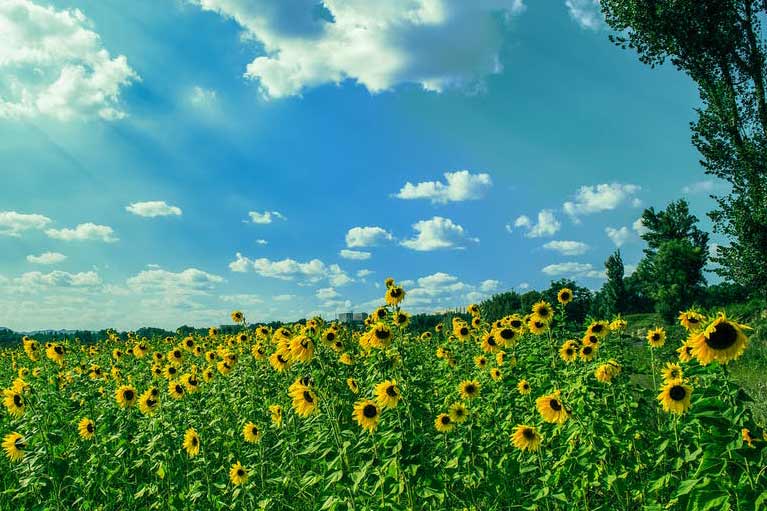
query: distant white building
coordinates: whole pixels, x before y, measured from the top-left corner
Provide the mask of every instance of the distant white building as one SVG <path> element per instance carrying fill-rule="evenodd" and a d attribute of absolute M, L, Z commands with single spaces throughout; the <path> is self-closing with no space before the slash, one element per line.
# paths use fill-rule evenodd
<path fill-rule="evenodd" d="M 367 317 L 367 313 L 361 313 L 348 312 L 344 313 L 337 313 L 337 321 L 344 323 L 363 322 Z"/>

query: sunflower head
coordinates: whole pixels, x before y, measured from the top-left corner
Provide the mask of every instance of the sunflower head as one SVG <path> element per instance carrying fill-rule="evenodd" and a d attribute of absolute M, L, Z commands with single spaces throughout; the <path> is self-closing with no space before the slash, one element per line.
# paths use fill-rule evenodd
<path fill-rule="evenodd" d="M 454 423 L 449 414 L 445 413 L 440 413 L 435 420 L 435 426 L 436 430 L 442 433 L 446 433 L 452 431 L 454 428 Z"/>
<path fill-rule="evenodd" d="M 524 425 L 517 425 L 512 436 L 512 443 L 518 450 L 534 452 L 538 450 L 542 441 L 542 436 L 534 426 Z"/>
<path fill-rule="evenodd" d="M 197 432 L 194 428 L 189 428 L 185 433 L 183 442 L 182 446 L 186 451 L 190 458 L 195 456 L 199 453 L 200 447 L 200 440 L 199 436 Z"/>
<path fill-rule="evenodd" d="M 742 355 L 748 344 L 748 339 L 744 332 L 749 327 L 728 319 L 723 311 L 717 317 L 698 333 L 692 336 L 688 342 L 692 345 L 692 356 L 696 358 L 701 365 L 707 365 L 713 361 L 725 364 L 737 359 Z"/>
<path fill-rule="evenodd" d="M 380 420 L 381 411 L 377 403 L 371 400 L 368 399 L 357 401 L 354 406 L 354 410 L 352 416 L 361 428 L 370 432 L 374 431 Z"/>
<path fill-rule="evenodd" d="M 573 293 L 571 289 L 567 288 L 562 288 L 557 295 L 557 301 L 561 304 L 565 305 L 571 302 L 573 298 Z"/>
<path fill-rule="evenodd" d="M 481 387 L 480 383 L 476 380 L 463 380 L 459 385 L 459 393 L 462 399 L 466 400 L 470 400 L 475 398 L 479 395 Z"/>
<path fill-rule="evenodd" d="M 95 425 L 92 419 L 85 417 L 79 421 L 78 426 L 78 433 L 81 438 L 85 440 L 89 440 L 93 438 L 95 434 Z"/>
<path fill-rule="evenodd" d="M 681 414 L 687 411 L 691 405 L 691 401 L 692 387 L 681 380 L 675 380 L 666 382 L 657 398 L 660 402 L 664 410 L 668 413 Z"/>
<path fill-rule="evenodd" d="M 236 486 L 242 485 L 246 483 L 248 479 L 248 472 L 244 466 L 238 461 L 231 467 L 229 474 L 231 482 Z"/>

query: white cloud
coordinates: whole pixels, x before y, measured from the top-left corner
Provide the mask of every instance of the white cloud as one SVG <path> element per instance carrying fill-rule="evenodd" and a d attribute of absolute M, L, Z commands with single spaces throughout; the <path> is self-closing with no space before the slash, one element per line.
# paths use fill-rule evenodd
<path fill-rule="evenodd" d="M 316 291 L 316 297 L 323 300 L 330 300 L 334 298 L 341 296 L 332 286 L 327 288 L 321 288 Z"/>
<path fill-rule="evenodd" d="M 268 241 L 264 239 L 258 239 L 254 242 L 257 244 L 262 245 L 267 245 L 268 243 Z"/>
<path fill-rule="evenodd" d="M 649 231 L 650 230 L 646 227 L 644 225 L 642 217 L 639 218 L 633 222 L 632 227 L 635 232 L 640 236 L 641 236 Z"/>
<path fill-rule="evenodd" d="M 61 271 L 53 271 L 49 273 L 44 273 L 36 271 L 24 273 L 13 281 L 23 290 L 26 291 L 37 290 L 41 288 L 60 287 L 90 287 L 100 285 L 102 281 L 98 274 L 94 271 L 76 273 L 72 273 Z"/>
<path fill-rule="evenodd" d="M 590 247 L 585 243 L 577 241 L 561 240 L 551 241 L 543 245 L 544 248 L 558 252 L 563 255 L 572 256 L 581 255 L 588 251 Z"/>
<path fill-rule="evenodd" d="M 335 287 L 339 287 L 354 281 L 336 264 L 327 265 L 317 258 L 303 263 L 289 258 L 277 261 L 273 261 L 267 258 L 259 258 L 254 260 L 244 256 L 238 252 L 235 260 L 228 265 L 233 272 L 242 272 L 253 271 L 260 276 L 284 280 L 294 280 L 297 276 L 310 283 L 314 283 L 326 279 Z"/>
<path fill-rule="evenodd" d="M 214 288 L 216 284 L 224 282 L 223 277 L 194 268 L 189 268 L 179 272 L 173 272 L 161 269 L 144 270 L 132 277 L 128 278 L 126 282 L 129 288 L 138 291 L 191 292 L 208 290 Z"/>
<path fill-rule="evenodd" d="M 529 283 L 525 282 L 521 282 L 517 287 L 522 290 L 525 290 L 529 288 L 530 287 Z"/>
<path fill-rule="evenodd" d="M 48 116 L 61 120 L 99 117 L 106 120 L 120 119 L 126 115 L 119 106 L 121 89 L 140 79 L 122 55 L 113 58 L 103 46 L 99 35 L 90 28 L 91 23 L 79 9 L 60 10 L 36 4 L 29 0 L 4 0 L 0 5 L 0 23 L 3 41 L 0 52 L 0 118 L 27 118 L 39 116 Z"/>
<path fill-rule="evenodd" d="M 254 211 L 248 212 L 248 214 L 252 223 L 257 224 L 268 224 L 272 223 L 274 217 L 279 219 L 286 220 L 286 217 L 277 211 L 265 211 L 261 213 Z"/>
<path fill-rule="evenodd" d="M 617 247 L 620 247 L 628 241 L 631 237 L 631 233 L 628 227 L 624 226 L 617 229 L 609 226 L 605 228 L 605 232 Z"/>
<path fill-rule="evenodd" d="M 641 187 L 637 185 L 629 184 L 611 183 L 613 184 L 600 184 L 593 186 L 581 186 L 575 195 L 575 201 L 568 201 L 563 204 L 563 210 L 571 217 L 574 222 L 578 223 L 581 216 L 615 209 L 624 202 L 632 202 L 633 205 L 638 206 L 637 199 L 634 195 L 640 191 Z"/>
<path fill-rule="evenodd" d="M 45 228 L 52 220 L 44 215 L 36 214 L 29 214 L 19 213 L 15 211 L 0 211 L 0 235 L 5 235 L 17 237 L 24 231 L 36 229 L 37 230 Z"/>
<path fill-rule="evenodd" d="M 210 107 L 217 101 L 217 92 L 212 89 L 206 89 L 196 85 L 192 89 L 189 95 L 189 101 L 194 105 L 200 107 Z"/>
<path fill-rule="evenodd" d="M 545 266 L 541 271 L 550 276 L 586 277 L 591 278 L 605 278 L 605 272 L 596 270 L 590 263 L 567 262 L 563 263 L 553 264 Z"/>
<path fill-rule="evenodd" d="M 382 228 L 377 226 L 368 226 L 364 227 L 353 227 L 346 233 L 345 240 L 348 248 L 361 248 L 374 246 L 380 243 L 394 240 L 393 237 L 389 232 Z"/>
<path fill-rule="evenodd" d="M 346 249 L 342 249 L 339 254 L 342 258 L 352 260 L 365 260 L 370 259 L 372 253 L 368 252 L 351 250 Z"/>
<path fill-rule="evenodd" d="M 111 227 L 103 225 L 99 225 L 88 222 L 89 223 L 80 224 L 72 229 L 67 228 L 59 229 L 47 229 L 45 232 L 50 238 L 68 241 L 98 240 L 109 243 L 119 241 L 114 235 L 114 231 Z"/>
<path fill-rule="evenodd" d="M 263 303 L 264 301 L 260 296 L 252 294 L 234 294 L 232 295 L 223 295 L 219 296 L 219 299 L 225 302 L 235 304 L 239 306 L 250 305 L 255 305 Z"/>
<path fill-rule="evenodd" d="M 518 218 L 515 222 L 515 227 L 523 227 L 528 229 L 524 236 L 532 238 L 552 236 L 560 230 L 561 224 L 557 219 L 553 211 L 549 209 L 540 210 L 537 217 L 537 223 L 533 224 L 528 217 L 524 216 Z"/>
<path fill-rule="evenodd" d="M 297 297 L 294 296 L 296 295 L 288 294 L 280 294 L 282 295 L 277 295 L 272 298 L 274 302 L 275 301 L 280 302 L 284 302 L 292 300 Z"/>
<path fill-rule="evenodd" d="M 480 283 L 479 289 L 483 292 L 490 292 L 494 291 L 498 289 L 500 285 L 500 281 L 496 280 L 489 279 Z"/>
<path fill-rule="evenodd" d="M 364 278 L 374 273 L 374 272 L 368 269 L 362 269 L 358 271 L 357 270 L 356 276 L 359 278 Z"/>
<path fill-rule="evenodd" d="M 499 57 L 508 18 L 524 9 L 523 0 L 393 0 L 372 3 L 366 0 L 327 0 L 321 5 L 327 16 L 318 16 L 318 2 L 314 0 L 264 0 L 256 3 L 246 0 L 189 0 L 203 8 L 235 20 L 244 30 L 244 39 L 259 41 L 265 52 L 247 65 L 245 78 L 257 80 L 263 97 L 274 98 L 298 95 L 306 88 L 352 80 L 373 93 L 389 90 L 399 84 L 414 83 L 429 91 L 442 91 L 449 88 L 476 88 L 484 76 L 500 72 L 502 68 Z M 461 51 L 455 52 L 455 40 L 461 40 Z"/>
<path fill-rule="evenodd" d="M 66 255 L 56 252 L 46 252 L 39 255 L 28 255 L 26 258 L 27 261 L 34 264 L 42 264 L 46 265 L 51 264 L 55 264 L 63 261 L 67 259 Z"/>
<path fill-rule="evenodd" d="M 480 240 L 473 238 L 468 238 L 463 227 L 453 222 L 451 219 L 436 216 L 429 220 L 423 220 L 411 225 L 416 232 L 415 238 L 402 241 L 401 245 L 416 251 L 430 251 L 440 249 L 459 248 L 463 248 L 460 244 L 467 240 L 476 242 Z"/>
<path fill-rule="evenodd" d="M 692 183 L 683 187 L 682 192 L 686 194 L 711 194 L 726 189 L 726 184 L 720 181 L 715 181 L 710 179 Z"/>
<path fill-rule="evenodd" d="M 472 174 L 467 170 L 444 173 L 446 183 L 431 181 L 414 184 L 407 182 L 395 196 L 400 199 L 410 200 L 419 199 L 428 199 L 434 204 L 445 204 L 449 202 L 456 202 L 480 199 L 492 185 L 492 181 L 488 173 Z"/>
<path fill-rule="evenodd" d="M 164 201 L 148 201 L 146 202 L 136 202 L 131 204 L 125 208 L 127 211 L 135 215 L 144 217 L 173 216 L 182 216 L 182 210 L 178 207 L 169 205 Z"/>
<path fill-rule="evenodd" d="M 600 0 L 566 0 L 565 3 L 571 16 L 581 27 L 586 29 L 597 30 L 603 26 L 603 18 L 600 7 Z"/>

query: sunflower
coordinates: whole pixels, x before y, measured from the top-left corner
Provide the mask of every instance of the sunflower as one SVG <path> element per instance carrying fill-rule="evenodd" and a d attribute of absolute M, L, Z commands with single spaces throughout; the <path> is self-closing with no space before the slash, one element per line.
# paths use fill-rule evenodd
<path fill-rule="evenodd" d="M 129 385 L 123 385 L 116 390 L 115 397 L 118 404 L 121 408 L 125 408 L 132 407 L 135 403 L 137 399 L 137 396 L 135 388 Z"/>
<path fill-rule="evenodd" d="M 406 293 L 404 289 L 399 286 L 393 285 L 389 287 L 388 286 L 385 296 L 386 303 L 390 305 L 395 306 L 399 304 L 404 300 Z"/>
<path fill-rule="evenodd" d="M 543 301 L 539 301 L 532 306 L 532 316 L 541 321 L 545 323 L 549 323 L 553 318 L 554 311 L 551 305 L 547 302 Z"/>
<path fill-rule="evenodd" d="M 357 394 L 359 393 L 359 386 L 357 381 L 353 378 L 348 378 L 346 382 L 348 386 L 352 393 Z"/>
<path fill-rule="evenodd" d="M 595 376 L 598 381 L 605 383 L 610 384 L 613 378 L 620 374 L 622 367 L 614 360 L 609 360 L 608 362 L 599 366 L 595 371 Z"/>
<path fill-rule="evenodd" d="M 481 387 L 480 383 L 476 380 L 465 380 L 460 383 L 458 388 L 461 398 L 465 400 L 470 400 L 475 398 L 479 395 Z"/>
<path fill-rule="evenodd" d="M 231 313 L 231 319 L 236 323 L 240 323 L 244 322 L 244 315 L 241 311 L 237 310 L 236 310 Z"/>
<path fill-rule="evenodd" d="M 318 410 L 318 399 L 316 394 L 310 389 L 306 387 L 301 393 L 294 396 L 292 401 L 292 405 L 297 414 L 303 417 L 309 416 Z"/>
<path fill-rule="evenodd" d="M 692 387 L 686 384 L 681 380 L 675 380 L 666 382 L 657 398 L 661 403 L 664 411 L 677 414 L 681 414 L 688 410 L 691 405 L 691 399 Z"/>
<path fill-rule="evenodd" d="M 496 361 L 497 366 L 503 366 L 505 362 L 506 353 L 504 351 L 501 351 L 497 352 L 495 357 Z"/>
<path fill-rule="evenodd" d="M 372 433 L 379 423 L 381 411 L 376 403 L 371 400 L 358 400 L 354 406 L 353 417 L 360 427 Z"/>
<path fill-rule="evenodd" d="M 469 339 L 471 335 L 470 329 L 466 323 L 461 321 L 462 322 L 456 322 L 453 326 L 453 333 L 459 340 L 464 341 Z"/>
<path fill-rule="evenodd" d="M 181 382 L 189 393 L 193 393 L 199 390 L 199 381 L 194 374 L 185 374 L 180 377 Z"/>
<path fill-rule="evenodd" d="M 296 379 L 288 388 L 288 395 L 293 398 L 301 394 L 304 390 L 309 389 L 313 386 L 313 379 L 309 376 L 304 376 Z"/>
<path fill-rule="evenodd" d="M 571 340 L 567 340 L 561 347 L 559 353 L 562 360 L 568 363 L 574 362 L 578 356 L 578 345 L 575 341 Z"/>
<path fill-rule="evenodd" d="M 26 446 L 26 442 L 23 436 L 17 432 L 13 432 L 6 435 L 3 440 L 2 446 L 6 453 L 6 455 L 11 461 L 16 462 L 20 461 L 24 456 Z"/>
<path fill-rule="evenodd" d="M 352 365 L 353 361 L 351 355 L 348 353 L 343 353 L 339 358 L 339 362 L 345 365 Z"/>
<path fill-rule="evenodd" d="M 536 399 L 536 407 L 543 418 L 546 422 L 563 424 L 568 419 L 569 414 L 561 402 L 560 391 L 558 390 L 550 394 L 542 396 Z"/>
<path fill-rule="evenodd" d="M 649 344 L 653 348 L 658 348 L 662 347 L 665 343 L 666 337 L 666 333 L 664 329 L 660 327 L 648 331 L 646 338 Z"/>
<path fill-rule="evenodd" d="M 693 348 L 692 344 L 688 340 L 683 343 L 681 347 L 676 350 L 679 356 L 679 360 L 684 363 L 690 362 L 693 358 L 692 354 Z"/>
<path fill-rule="evenodd" d="M 379 322 L 372 327 L 369 333 L 369 341 L 371 346 L 381 349 L 388 347 L 391 343 L 393 339 L 393 335 L 391 329 L 385 323 Z"/>
<path fill-rule="evenodd" d="M 186 392 L 185 387 L 179 382 L 171 380 L 168 384 L 168 392 L 170 396 L 174 399 L 179 400 L 183 398 Z"/>
<path fill-rule="evenodd" d="M 449 407 L 448 413 L 451 420 L 455 423 L 459 424 L 465 422 L 468 417 L 468 411 L 465 405 L 460 402 L 456 402 Z"/>
<path fill-rule="evenodd" d="M 282 424 L 282 406 L 275 404 L 269 405 L 269 409 L 271 416 L 271 420 L 272 424 L 279 428 Z"/>
<path fill-rule="evenodd" d="M 492 368 L 490 371 L 490 375 L 493 380 L 496 381 L 500 381 L 502 377 L 502 375 L 499 369 L 497 368 Z"/>
<path fill-rule="evenodd" d="M 467 312 L 473 316 L 478 316 L 480 313 L 480 309 L 478 305 L 475 303 L 473 303 L 466 307 Z"/>
<path fill-rule="evenodd" d="M 248 479 L 248 473 L 244 466 L 238 461 L 231 467 L 229 474 L 231 482 L 235 485 L 242 485 L 246 483 Z"/>
<path fill-rule="evenodd" d="M 609 327 L 611 331 L 616 332 L 620 332 L 626 329 L 628 324 L 626 320 L 619 316 L 609 323 Z"/>
<path fill-rule="evenodd" d="M 571 289 L 567 288 L 562 288 L 557 295 L 557 301 L 561 304 L 565 305 L 569 303 L 573 300 L 573 293 Z"/>
<path fill-rule="evenodd" d="M 61 365 L 63 364 L 65 352 L 64 347 L 58 344 L 52 343 L 47 347 L 46 352 L 46 357 L 58 364 Z"/>
<path fill-rule="evenodd" d="M 282 350 L 278 350 L 270 355 L 269 360 L 270 364 L 276 371 L 281 372 L 285 370 L 289 366 L 290 362 L 290 353 Z"/>
<path fill-rule="evenodd" d="M 478 329 L 482 324 L 482 319 L 478 316 L 473 316 L 470 323 L 472 327 L 473 328 Z"/>
<path fill-rule="evenodd" d="M 480 369 L 484 369 L 486 368 L 488 363 L 488 359 L 484 356 L 482 355 L 478 355 L 474 357 L 474 362 L 476 367 Z"/>
<path fill-rule="evenodd" d="M 581 347 L 579 353 L 579 357 L 581 361 L 586 362 L 591 361 L 595 357 L 598 350 L 598 347 L 590 345 L 586 345 Z"/>
<path fill-rule="evenodd" d="M 521 333 L 524 331 L 525 321 L 519 314 L 514 314 L 508 317 L 507 326 L 519 333 Z"/>
<path fill-rule="evenodd" d="M 668 362 L 662 372 L 663 379 L 665 383 L 676 380 L 681 380 L 683 375 L 682 368 L 678 364 L 674 363 Z"/>
<path fill-rule="evenodd" d="M 439 324 L 435 325 L 435 331 L 436 333 L 440 333 L 443 331 L 444 327 L 445 326 L 441 323 L 437 323 Z"/>
<path fill-rule="evenodd" d="M 314 354 L 314 342 L 310 337 L 303 335 L 291 339 L 290 346 L 291 359 L 294 361 L 305 363 L 309 362 L 312 358 Z"/>
<path fill-rule="evenodd" d="M 689 311 L 680 312 L 678 319 L 680 323 L 686 330 L 690 332 L 694 332 L 699 331 L 705 319 L 704 315 L 693 309 L 687 310 Z"/>
<path fill-rule="evenodd" d="M 454 428 L 454 423 L 450 416 L 445 413 L 440 413 L 435 420 L 435 427 L 439 432 L 444 433 L 451 432 Z"/>
<path fill-rule="evenodd" d="M 510 327 L 504 326 L 495 330 L 493 335 L 497 339 L 499 343 L 506 347 L 510 348 L 516 346 L 516 339 L 518 332 Z"/>
<path fill-rule="evenodd" d="M 25 400 L 21 392 L 18 389 L 12 388 L 3 391 L 4 395 L 3 403 L 9 414 L 17 418 L 21 417 L 25 414 L 26 405 Z"/>
<path fill-rule="evenodd" d="M 600 339 L 604 338 L 609 334 L 610 330 L 609 324 L 605 321 L 593 321 L 589 326 L 586 331 L 586 337 L 594 336 Z"/>
<path fill-rule="evenodd" d="M 527 325 L 530 332 L 535 335 L 539 335 L 544 333 L 548 328 L 548 323 L 539 318 L 535 316 L 531 316 L 529 320 Z"/>
<path fill-rule="evenodd" d="M 259 442 L 262 434 L 259 428 L 252 422 L 248 422 L 243 428 L 243 436 L 246 442 L 253 443 Z"/>
<path fill-rule="evenodd" d="M 758 440 L 753 438 L 751 434 L 749 429 L 745 428 L 742 428 L 741 433 L 742 438 L 743 442 L 747 444 L 749 448 L 753 448 L 753 442 Z"/>
<path fill-rule="evenodd" d="M 390 277 L 387 277 L 384 282 L 387 289 L 391 287 L 395 284 L 395 282 L 394 278 Z"/>
<path fill-rule="evenodd" d="M 159 405 L 159 391 L 154 387 L 149 389 L 142 394 L 139 399 L 139 408 L 140 412 L 144 415 L 149 416 L 153 415 Z"/>
<path fill-rule="evenodd" d="M 95 426 L 94 421 L 86 417 L 84 417 L 79 421 L 78 426 L 78 433 L 81 438 L 85 440 L 89 440 L 93 438 L 95 434 Z"/>
<path fill-rule="evenodd" d="M 403 311 L 399 311 L 394 314 L 393 319 L 394 324 L 404 329 L 408 324 L 410 320 L 410 315 Z"/>
<path fill-rule="evenodd" d="M 208 368 L 204 369 L 202 374 L 204 382 L 209 382 L 214 378 L 215 374 L 214 370 L 212 368 L 208 367 Z"/>
<path fill-rule="evenodd" d="M 183 354 L 182 350 L 178 348 L 174 348 L 168 352 L 167 357 L 168 361 L 173 364 L 177 365 L 181 364 L 183 358 Z"/>
<path fill-rule="evenodd" d="M 199 453 L 200 447 L 200 440 L 199 436 L 197 432 L 194 428 L 190 428 L 186 430 L 183 441 L 182 446 L 186 451 L 190 458 L 195 456 Z"/>
<path fill-rule="evenodd" d="M 397 385 L 395 380 L 386 380 L 376 385 L 374 391 L 377 403 L 384 408 L 395 408 L 401 399 L 401 393 L 399 388 Z"/>
<path fill-rule="evenodd" d="M 487 353 L 493 353 L 499 351 L 500 347 L 497 341 L 493 332 L 488 332 L 482 336 L 481 349 Z"/>
<path fill-rule="evenodd" d="M 527 395 L 530 394 L 531 390 L 530 384 L 524 379 L 523 379 L 518 382 L 517 387 L 518 392 L 523 395 Z"/>
<path fill-rule="evenodd" d="M 690 343 L 692 347 L 692 356 L 696 358 L 701 365 L 707 365 L 713 361 L 725 364 L 740 357 L 747 347 L 748 340 L 743 330 L 749 327 L 728 319 L 722 311 L 714 321 L 699 333 L 690 338 Z"/>
<path fill-rule="evenodd" d="M 516 426 L 515 430 L 512 436 L 512 444 L 518 449 L 522 451 L 529 451 L 534 452 L 538 450 L 542 441 L 542 436 L 534 426 L 522 425 L 521 424 Z"/>

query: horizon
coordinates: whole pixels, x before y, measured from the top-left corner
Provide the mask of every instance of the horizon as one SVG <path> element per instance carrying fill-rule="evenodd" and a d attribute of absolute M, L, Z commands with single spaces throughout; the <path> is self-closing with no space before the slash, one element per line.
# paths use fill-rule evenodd
<path fill-rule="evenodd" d="M 619 247 L 629 274 L 642 256 L 641 211 L 684 197 L 705 231 L 712 231 L 706 212 L 716 207 L 709 195 L 727 191 L 720 181 L 705 175 L 690 139 L 690 123 L 700 102 L 694 82 L 667 64 L 653 70 L 611 43 L 594 0 L 536 3 L 513 0 L 445 7 L 442 13 L 395 4 L 371 11 L 329 2 L 309 13 L 281 4 L 259 13 L 240 2 L 106 2 L 15 0 L 0 8 L 0 21 L 10 29 L 10 46 L 0 49 L 0 176 L 6 184 L 0 197 L 0 324 L 21 332 L 57 329 L 132 331 L 148 323 L 167 329 L 179 324 L 201 327 L 220 324 L 236 308 L 257 322 L 282 321 L 354 311 L 368 312 L 383 302 L 384 278 L 393 277 L 408 290 L 405 309 L 414 313 L 469 305 L 504 290 L 544 289 L 550 281 L 567 277 L 594 291 L 604 283 L 604 260 Z M 460 53 L 448 45 L 457 32 L 467 44 Z M 343 51 L 351 39 L 362 54 Z M 711 247 L 726 241 L 712 234 Z"/>

